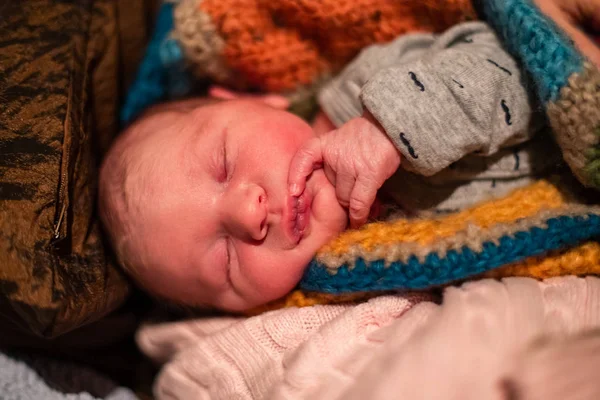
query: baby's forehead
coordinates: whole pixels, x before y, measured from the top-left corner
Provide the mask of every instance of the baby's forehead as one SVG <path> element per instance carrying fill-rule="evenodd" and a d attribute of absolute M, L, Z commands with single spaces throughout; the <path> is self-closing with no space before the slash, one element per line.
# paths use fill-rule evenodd
<path fill-rule="evenodd" d="M 180 125 L 187 122 L 183 120 L 190 122 L 194 119 L 202 118 L 203 113 L 197 112 L 208 106 L 215 104 L 215 100 L 209 100 L 202 98 L 168 102 L 155 105 L 147 109 L 129 129 L 131 131 L 138 132 L 145 136 L 152 132 L 163 131 L 168 131 L 174 129 L 180 129 Z"/>
<path fill-rule="evenodd" d="M 142 146 L 146 145 L 153 148 L 164 146 L 166 152 L 173 147 L 172 141 L 186 140 L 185 147 L 193 147 L 184 151 L 205 154 L 212 151 L 214 141 L 220 141 L 221 133 L 226 132 L 231 133 L 241 131 L 246 132 L 250 125 L 254 126 L 258 122 L 269 120 L 271 109 L 253 102 L 243 101 L 212 101 L 208 102 L 202 99 L 202 101 L 176 102 L 166 103 L 152 108 L 138 121 L 136 129 L 138 133 L 133 133 L 133 142 L 137 143 Z M 140 154 L 138 150 L 133 149 L 136 153 Z"/>
<path fill-rule="evenodd" d="M 181 119 L 185 117 L 185 113 L 176 110 L 166 109 L 154 109 L 149 112 L 142 115 L 134 124 L 129 127 L 125 133 L 125 141 L 130 144 L 126 148 L 131 151 L 148 142 L 149 139 L 153 139 L 164 133 L 168 133 L 178 128 L 181 123 Z"/>
<path fill-rule="evenodd" d="M 221 102 L 221 100 L 209 98 L 199 97 L 189 99 L 173 101 L 166 102 L 151 106 L 145 111 L 144 115 L 148 115 L 170 111 L 178 112 L 182 113 L 186 113 L 205 106 L 216 104 Z"/>

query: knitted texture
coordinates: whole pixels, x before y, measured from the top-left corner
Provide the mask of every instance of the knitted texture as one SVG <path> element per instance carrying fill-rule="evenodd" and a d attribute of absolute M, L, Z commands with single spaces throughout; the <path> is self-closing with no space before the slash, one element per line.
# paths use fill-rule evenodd
<path fill-rule="evenodd" d="M 389 41 L 402 34 L 415 31 L 440 32 L 455 24 L 476 17 L 470 0 L 409 0 L 398 2 L 383 0 L 277 0 L 180 0 L 176 2 L 165 0 L 159 16 L 154 35 L 129 93 L 122 111 L 122 122 L 128 122 L 148 106 L 164 99 L 189 92 L 195 81 L 207 79 L 234 89 L 281 93 L 287 95 L 295 108 L 307 108 L 301 103 L 312 102 L 314 93 L 327 78 L 338 71 L 362 49 L 371 44 Z"/>
<path fill-rule="evenodd" d="M 412 296 L 382 296 L 359 305 L 333 305 L 281 310 L 250 318 L 201 318 L 142 326 L 137 335 L 138 346 L 148 356 L 160 363 L 166 362 L 154 385 L 156 399 L 345 399 L 450 399 L 471 400 L 494 399 L 538 399 L 549 400 L 598 399 L 597 373 L 600 348 L 587 346 L 581 339 L 588 337 L 600 342 L 600 279 L 565 277 L 540 282 L 525 278 L 510 278 L 502 281 L 484 280 L 445 290 L 443 306 L 429 300 L 420 302 Z"/>
<path fill-rule="evenodd" d="M 328 71 L 339 69 L 365 47 L 374 43 L 389 41 L 402 34 L 413 31 L 441 31 L 467 16 L 474 17 L 470 3 L 462 0 L 447 0 L 443 2 L 368 0 L 349 1 L 283 0 L 274 2 L 265 0 L 185 0 L 178 6 L 188 8 L 193 4 L 201 17 L 181 14 L 176 19 L 176 31 L 195 72 L 218 80 L 219 76 L 199 58 L 197 43 L 189 37 L 197 37 L 199 32 L 203 32 L 205 37 L 202 53 L 211 53 L 224 60 L 224 69 L 237 73 L 235 81 L 229 80 L 225 83 L 272 92 L 291 91 L 314 82 Z M 188 18 L 195 21 L 193 26 L 188 23 Z"/>
<path fill-rule="evenodd" d="M 546 255 L 528 258 L 526 260 L 490 271 L 485 274 L 486 277 L 497 278 L 516 276 L 532 277 L 538 279 L 542 279 L 559 276 L 568 275 L 580 275 L 600 274 L 600 243 L 591 241 L 572 248 L 551 252 Z"/>
<path fill-rule="evenodd" d="M 318 305 L 323 305 L 359 303 L 366 301 L 374 297 L 382 295 L 382 293 L 374 292 L 353 293 L 345 294 L 334 294 L 314 292 L 306 292 L 302 290 L 295 290 L 283 298 L 254 308 L 244 312 L 245 316 L 253 316 L 261 314 L 265 312 L 284 308 L 297 307 L 308 307 Z"/>
<path fill-rule="evenodd" d="M 130 122 L 148 107 L 166 98 L 184 94 L 191 88 L 186 70 L 182 70 L 183 54 L 178 43 L 168 37 L 173 28 L 173 9 L 175 5 L 171 2 L 165 1 L 160 8 L 154 32 L 138 70 L 136 77 L 128 92 L 121 110 L 121 122 L 125 124 Z"/>
<path fill-rule="evenodd" d="M 118 400 L 134 400 L 138 398 L 129 390 L 118 386 L 106 378 L 84 367 L 48 359 L 28 357 L 24 359 L 14 358 L 0 352 L 0 397 L 4 400 L 91 400 L 95 399 Z"/>
<path fill-rule="evenodd" d="M 571 204 L 558 189 L 547 181 L 540 181 L 530 186 L 519 190 L 504 198 L 490 201 L 458 213 L 439 218 L 410 220 L 403 219 L 369 224 L 359 230 L 347 231 L 320 250 L 309 267 L 300 285 L 304 290 L 332 293 L 343 293 L 394 290 L 423 289 L 476 277 L 500 267 L 506 268 L 494 272 L 494 276 L 520 275 L 541 278 L 573 274 L 600 274 L 600 250 L 593 240 L 600 235 L 600 207 Z"/>
<path fill-rule="evenodd" d="M 573 44 L 550 19 L 546 18 L 530 0 L 480 0 L 479 7 L 484 16 L 497 31 L 500 38 L 511 53 L 520 60 L 524 68 L 533 78 L 538 97 L 545 106 L 557 141 L 562 149 L 565 159 L 578 179 L 585 185 L 600 189 L 600 73 L 597 67 L 586 61 Z"/>
<path fill-rule="evenodd" d="M 548 115 L 554 130 L 557 141 L 561 147 L 564 158 L 571 167 L 573 171 L 583 183 L 596 188 L 600 188 L 600 72 L 598 68 L 589 63 L 585 63 L 583 71 L 573 74 L 568 81 L 568 85 L 561 89 L 559 98 L 554 102 L 548 103 Z"/>
<path fill-rule="evenodd" d="M 600 209 L 570 203 L 548 182 L 541 182 L 511 195 L 441 219 L 409 221 L 405 220 L 372 224 L 361 230 L 347 232 L 322 249 L 312 262 L 301 283 L 303 289 L 331 293 L 341 293 L 398 289 L 421 289 L 486 275 L 496 277 L 519 275 L 540 278 L 571 274 L 580 275 L 600 273 L 600 250 L 595 240 L 600 233 Z M 574 175 L 585 185 L 600 188 L 600 73 L 597 67 L 587 62 L 565 35 L 528 0 L 480 0 L 477 7 L 495 29 L 508 50 L 518 59 L 535 84 L 534 91 L 545 108 L 556 139 Z"/>

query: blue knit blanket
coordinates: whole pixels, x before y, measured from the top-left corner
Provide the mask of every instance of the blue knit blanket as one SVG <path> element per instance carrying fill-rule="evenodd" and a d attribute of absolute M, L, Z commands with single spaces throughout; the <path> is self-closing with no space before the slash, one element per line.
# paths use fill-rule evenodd
<path fill-rule="evenodd" d="M 91 400 L 95 399 L 118 400 L 134 400 L 138 398 L 128 389 L 121 387 L 104 377 L 89 369 L 76 365 L 43 358 L 23 357 L 13 357 L 0 352 L 0 399 L 5 400 Z"/>

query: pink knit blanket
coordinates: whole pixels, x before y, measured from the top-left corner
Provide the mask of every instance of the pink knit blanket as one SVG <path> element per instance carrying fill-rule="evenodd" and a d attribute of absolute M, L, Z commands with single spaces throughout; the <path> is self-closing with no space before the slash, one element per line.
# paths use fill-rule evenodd
<path fill-rule="evenodd" d="M 600 398 L 600 383 L 595 375 L 600 365 L 600 336 L 594 329 L 600 328 L 600 278 L 561 277 L 541 282 L 526 278 L 510 278 L 502 281 L 484 280 L 446 289 L 441 306 L 420 295 L 382 296 L 359 305 L 330 305 L 278 310 L 249 318 L 211 318 L 145 326 L 138 332 L 137 341 L 143 352 L 163 367 L 153 388 L 157 399 L 496 399 L 583 399 Z"/>

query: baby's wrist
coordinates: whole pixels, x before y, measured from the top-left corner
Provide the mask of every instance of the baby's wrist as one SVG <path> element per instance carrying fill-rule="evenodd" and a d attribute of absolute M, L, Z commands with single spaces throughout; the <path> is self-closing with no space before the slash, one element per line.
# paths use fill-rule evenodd
<path fill-rule="evenodd" d="M 366 120 L 373 125 L 380 131 L 385 134 L 385 130 L 377 120 L 369 111 L 365 109 L 362 116 L 360 117 Z"/>
<path fill-rule="evenodd" d="M 365 120 L 369 123 L 381 133 L 382 138 L 386 140 L 392 147 L 398 151 L 398 155 L 399 154 L 401 153 L 397 150 L 397 148 L 391 139 L 388 135 L 383 127 L 375 117 L 367 110 L 366 109 L 361 117 L 361 118 Z"/>

